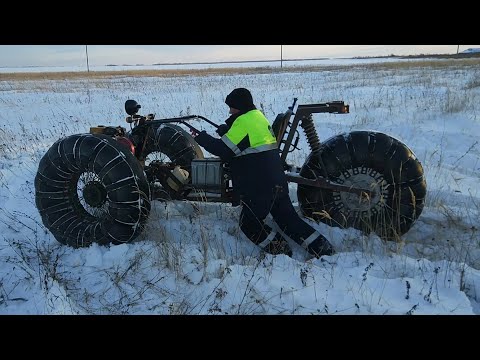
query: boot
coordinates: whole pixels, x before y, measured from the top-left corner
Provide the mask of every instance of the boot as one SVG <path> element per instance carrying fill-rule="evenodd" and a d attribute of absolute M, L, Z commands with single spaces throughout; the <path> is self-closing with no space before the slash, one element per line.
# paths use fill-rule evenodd
<path fill-rule="evenodd" d="M 276 234 L 273 240 L 272 240 L 267 244 L 263 247 L 262 247 L 260 243 L 260 248 L 267 253 L 274 255 L 283 254 L 284 254 L 291 257 L 293 253 L 291 248 L 287 241 L 278 233 L 276 233 Z"/>
<path fill-rule="evenodd" d="M 328 240 L 322 235 L 316 231 L 310 236 L 310 237 L 306 239 L 302 245 L 308 252 L 318 258 L 324 255 L 330 256 L 335 254 L 334 248 Z M 309 238 L 316 235 L 318 236 L 314 240 L 309 243 Z"/>
<path fill-rule="evenodd" d="M 265 247 L 262 249 L 266 252 L 273 255 L 284 254 L 290 257 L 291 257 L 293 253 L 291 248 L 288 243 L 285 239 L 281 239 L 279 240 L 273 240 Z"/>

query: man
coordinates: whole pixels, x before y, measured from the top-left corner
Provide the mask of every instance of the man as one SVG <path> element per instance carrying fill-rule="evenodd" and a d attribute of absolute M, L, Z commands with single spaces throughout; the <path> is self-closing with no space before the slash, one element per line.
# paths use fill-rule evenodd
<path fill-rule="evenodd" d="M 219 157 L 230 165 L 234 193 L 240 198 L 242 206 L 239 224 L 242 231 L 250 240 L 268 253 L 292 255 L 292 250 L 282 235 L 263 222 L 269 214 L 283 232 L 310 253 L 317 257 L 324 255 L 332 255 L 334 251 L 332 245 L 316 230 L 300 218 L 293 206 L 289 197 L 287 182 L 273 131 L 269 122 L 263 114 L 254 105 L 252 96 L 249 90 L 244 88 L 236 88 L 226 98 L 225 102 L 230 108 L 230 117 L 216 130 L 222 139 L 215 138 L 203 131 L 195 137 L 196 142 L 210 153 Z"/>

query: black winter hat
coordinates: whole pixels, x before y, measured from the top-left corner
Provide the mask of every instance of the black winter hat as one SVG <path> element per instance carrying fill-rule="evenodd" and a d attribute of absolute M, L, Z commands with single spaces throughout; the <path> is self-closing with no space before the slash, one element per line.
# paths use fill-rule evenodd
<path fill-rule="evenodd" d="M 239 110 L 243 112 L 252 110 L 256 108 L 253 102 L 252 96 L 249 90 L 245 88 L 236 88 L 226 97 L 225 102 L 228 106 Z"/>

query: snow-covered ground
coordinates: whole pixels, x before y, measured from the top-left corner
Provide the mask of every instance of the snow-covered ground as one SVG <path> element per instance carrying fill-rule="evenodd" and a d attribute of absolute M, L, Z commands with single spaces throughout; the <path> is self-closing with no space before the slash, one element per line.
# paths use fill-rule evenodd
<path fill-rule="evenodd" d="M 291 73 L 287 69 L 271 74 L 164 77 L 116 77 L 109 79 L 93 79 L 26 81 L 0 81 L 0 314 L 480 314 L 480 238 L 479 234 L 480 182 L 480 67 L 469 62 L 451 59 L 451 65 L 442 67 L 400 65 L 381 69 L 359 65 Z M 293 259 L 283 255 L 261 257 L 258 248 L 243 237 L 237 223 L 240 209 L 226 204 L 178 202 L 153 203 L 146 230 L 132 243 L 109 247 L 94 244 L 88 248 L 76 249 L 61 245 L 43 225 L 35 205 L 34 180 L 40 159 L 58 137 L 87 132 L 90 126 L 102 124 L 129 127 L 125 122 L 124 101 L 133 98 L 142 105 L 142 113 L 156 113 L 157 118 L 193 114 L 202 115 L 220 124 L 229 114 L 224 102 L 225 96 L 235 87 L 247 87 L 252 91 L 256 104 L 272 120 L 298 97 L 301 104 L 343 100 L 350 105 L 350 115 L 315 114 L 315 123 L 321 140 L 352 130 L 376 130 L 392 135 L 409 146 L 423 164 L 428 186 L 426 207 L 401 244 L 384 243 L 375 235 L 366 236 L 353 229 L 340 229 L 309 222 L 333 243 L 338 253 L 333 256 L 307 260 L 301 249 L 295 248 Z M 310 151 L 303 135 L 297 151 L 289 155 L 289 162 L 301 166 Z M 290 184 L 291 196 L 297 207 L 296 184 Z"/>

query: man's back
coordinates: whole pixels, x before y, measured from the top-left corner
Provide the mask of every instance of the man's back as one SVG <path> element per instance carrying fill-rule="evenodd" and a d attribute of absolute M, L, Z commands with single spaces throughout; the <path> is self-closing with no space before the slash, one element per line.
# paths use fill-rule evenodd
<path fill-rule="evenodd" d="M 278 151 L 278 149 L 271 150 L 232 158 L 230 165 L 233 185 L 236 192 L 240 195 L 244 195 L 255 196 L 260 195 L 267 191 L 271 191 L 277 185 L 284 187 L 287 183 Z"/>

